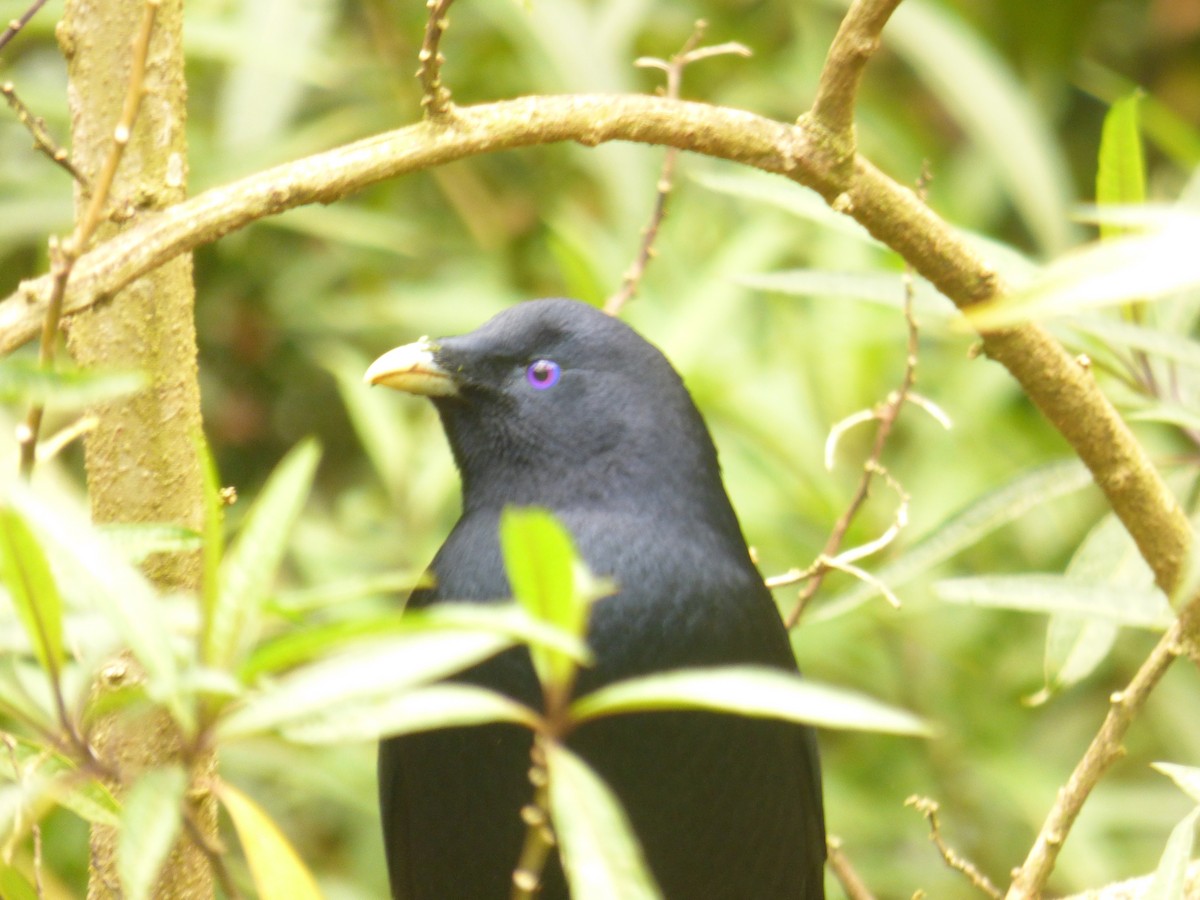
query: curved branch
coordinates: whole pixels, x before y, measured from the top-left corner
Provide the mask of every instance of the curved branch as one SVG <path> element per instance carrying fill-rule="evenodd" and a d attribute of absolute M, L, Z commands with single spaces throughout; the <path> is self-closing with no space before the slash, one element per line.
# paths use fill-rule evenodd
<path fill-rule="evenodd" d="M 828 131 L 805 120 L 791 126 L 743 111 L 661 97 L 578 95 L 529 97 L 457 109 L 454 119 L 422 122 L 274 168 L 202 194 L 166 210 L 80 258 L 67 294 L 65 312 L 76 312 L 98 302 L 164 262 L 269 215 L 314 202 L 332 202 L 385 179 L 487 152 L 572 140 L 591 146 L 614 139 L 671 146 L 775 172 L 818 191 L 836 210 L 852 216 L 961 308 L 995 297 L 1006 290 L 998 275 L 910 190 L 895 183 L 860 155 L 847 168 L 844 157 L 829 147 Z M 984 353 L 1005 365 L 1087 465 L 1154 572 L 1159 585 L 1170 594 L 1177 583 L 1191 543 L 1188 522 L 1144 452 L 1084 367 L 1079 366 L 1047 332 L 1033 324 L 983 334 Z M 6 352 L 33 337 L 51 289 L 49 276 L 23 282 L 17 293 L 0 303 L 0 352 Z"/>
<path fill-rule="evenodd" d="M 845 141 L 850 152 L 854 150 L 853 129 L 856 96 L 866 64 L 879 48 L 882 29 L 902 0 L 855 0 L 842 21 L 832 43 L 819 79 L 816 97 L 809 115 L 834 136 Z"/>

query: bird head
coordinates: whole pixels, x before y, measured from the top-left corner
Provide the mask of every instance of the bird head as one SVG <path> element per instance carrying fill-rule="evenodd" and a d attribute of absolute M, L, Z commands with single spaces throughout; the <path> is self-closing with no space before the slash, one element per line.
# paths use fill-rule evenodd
<path fill-rule="evenodd" d="M 698 492 L 720 491 L 720 506 L 727 506 L 712 440 L 681 380 L 663 354 L 623 322 L 577 300 L 553 299 L 524 302 L 505 310 L 474 331 L 462 336 L 422 340 L 388 351 L 368 368 L 364 381 L 431 398 L 437 408 L 462 477 L 465 509 L 523 503 L 561 509 L 583 502 L 590 506 L 652 495 L 671 508 Z M 711 505 L 712 497 L 692 497 Z"/>

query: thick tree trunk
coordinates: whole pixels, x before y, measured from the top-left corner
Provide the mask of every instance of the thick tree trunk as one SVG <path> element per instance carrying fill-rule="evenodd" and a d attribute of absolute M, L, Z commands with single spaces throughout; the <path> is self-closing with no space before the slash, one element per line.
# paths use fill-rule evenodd
<path fill-rule="evenodd" d="M 184 255 L 127 287 L 108 302 L 69 321 L 70 352 L 84 366 L 142 370 L 149 378 L 148 390 L 98 409 L 99 425 L 86 441 L 87 476 L 93 515 L 98 522 L 168 522 L 199 529 L 203 516 L 202 478 L 195 443 L 201 428 L 193 315 L 194 299 L 191 256 Z M 149 48 L 142 104 L 106 206 L 106 219 L 97 235 L 101 240 L 186 197 L 186 89 L 182 43 L 182 0 L 161 0 Z M 111 147 L 130 81 L 133 45 L 146 5 L 145 0 L 70 0 L 57 34 L 68 65 L 74 163 L 93 185 Z M 140 719 L 107 716 L 95 726 L 93 738 L 103 757 L 116 761 L 126 785 L 141 770 L 178 757 L 182 740 L 173 722 L 164 714 Z M 173 851 L 155 894 L 160 897 L 204 897 L 213 894 L 207 859 L 186 837 Z M 161 589 L 193 590 L 199 587 L 199 555 L 161 555 L 147 563 L 147 573 Z M 97 828 L 92 837 L 92 870 L 88 898 L 115 896 L 115 833 Z M 131 659 L 123 658 L 108 666 L 95 691 L 102 692 L 141 677 Z M 196 821 L 209 836 L 215 831 L 215 804 L 211 799 L 198 802 Z M 194 764 L 193 784 L 213 766 L 211 756 Z M 77 192 L 77 215 L 91 198 Z"/>

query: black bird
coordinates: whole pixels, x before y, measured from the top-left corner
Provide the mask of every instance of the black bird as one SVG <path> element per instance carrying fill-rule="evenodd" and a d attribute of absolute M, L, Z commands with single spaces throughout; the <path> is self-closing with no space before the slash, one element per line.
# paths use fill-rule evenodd
<path fill-rule="evenodd" d="M 467 335 L 397 347 L 372 364 L 364 379 L 433 399 L 462 477 L 462 515 L 431 565 L 436 586 L 413 593 L 411 607 L 442 600 L 493 601 L 510 595 L 497 539 L 499 513 L 507 504 L 548 507 L 565 524 L 592 572 L 615 580 L 620 591 L 594 605 L 588 638 L 597 662 L 577 679 L 576 695 L 624 678 L 683 667 L 754 663 L 794 672 L 797 666 L 780 615 L 753 562 L 722 482 L 714 444 L 682 381 L 662 353 L 623 323 L 579 301 L 552 299 L 517 304 Z M 705 712 L 675 711 L 610 717 L 581 726 L 567 742 L 601 775 L 623 804 L 662 892 L 668 900 L 817 900 L 823 899 L 824 827 L 817 751 L 811 730 L 793 724 Z M 490 725 L 390 738 L 379 747 L 379 791 L 392 897 L 419 900 L 507 898 L 524 831 L 518 812 L 529 800 L 530 733 L 518 726 Z M 461 676 L 539 708 L 541 696 L 526 651 L 513 649 Z M 557 862 L 547 868 L 541 897 L 568 896 Z"/>

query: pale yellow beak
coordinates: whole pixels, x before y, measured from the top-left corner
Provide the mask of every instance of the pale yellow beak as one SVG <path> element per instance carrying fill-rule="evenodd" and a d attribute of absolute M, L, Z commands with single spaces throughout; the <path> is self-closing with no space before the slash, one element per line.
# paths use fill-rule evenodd
<path fill-rule="evenodd" d="M 427 337 L 423 337 L 416 342 L 398 347 L 383 354 L 370 365 L 364 374 L 364 382 L 370 385 L 381 385 L 414 394 L 432 397 L 453 396 L 458 389 L 452 375 L 435 361 L 434 354 L 438 347 Z"/>

